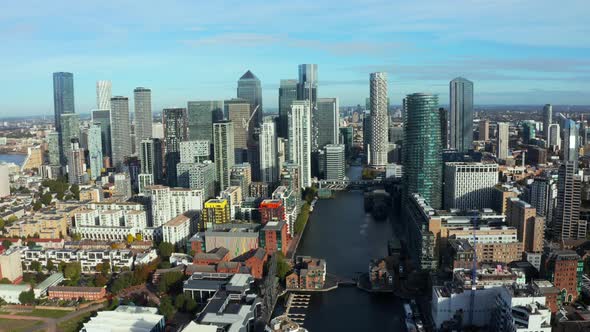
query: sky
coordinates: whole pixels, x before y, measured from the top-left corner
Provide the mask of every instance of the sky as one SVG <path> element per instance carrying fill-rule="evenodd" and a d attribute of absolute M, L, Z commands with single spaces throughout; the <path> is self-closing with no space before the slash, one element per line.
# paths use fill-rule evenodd
<path fill-rule="evenodd" d="M 415 92 L 438 93 L 442 107 L 448 103 L 448 81 L 461 75 L 475 82 L 475 104 L 545 104 L 590 105 L 590 5 L 588 1 L 520 0 L 433 0 L 405 1 L 392 0 L 236 1 L 124 1 L 44 1 L 5 1 L 0 8 L 0 79 L 0 116 L 53 114 L 52 73 L 58 71 L 74 72 L 76 113 L 88 113 L 96 104 L 95 81 L 104 79 L 113 81 L 113 95 L 132 96 L 135 86 L 151 87 L 154 113 L 166 107 L 186 107 L 187 100 L 215 100 L 235 97 L 238 78 L 249 68 L 262 81 L 264 106 L 277 108 L 279 79 L 297 78 L 297 64 L 318 63 L 319 97 L 339 97 L 341 105 L 363 104 L 369 93 L 368 82 L 370 72 L 383 71 L 388 73 L 388 90 L 392 104 L 400 104 L 404 95 Z"/>

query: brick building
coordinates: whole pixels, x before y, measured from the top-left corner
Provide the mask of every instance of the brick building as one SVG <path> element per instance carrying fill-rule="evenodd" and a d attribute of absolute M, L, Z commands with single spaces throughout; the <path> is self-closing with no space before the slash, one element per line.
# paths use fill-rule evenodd
<path fill-rule="evenodd" d="M 271 255 L 276 252 L 282 252 L 285 256 L 288 250 L 289 244 L 289 237 L 287 231 L 287 225 L 285 221 L 270 221 L 260 230 L 259 235 L 260 239 L 259 241 L 260 247 L 266 250 L 267 254 Z"/>
<path fill-rule="evenodd" d="M 54 286 L 48 288 L 48 298 L 53 299 L 60 299 L 64 300 L 73 299 L 98 300 L 106 297 L 106 288 L 102 287 L 90 287 L 68 286 Z"/>
<path fill-rule="evenodd" d="M 283 205 L 281 200 L 277 199 L 265 199 L 260 203 L 259 210 L 262 225 L 266 225 L 270 221 L 275 220 L 279 221 L 286 220 L 285 209 Z"/>
<path fill-rule="evenodd" d="M 582 279 L 584 262 L 576 252 L 568 250 L 559 250 L 551 253 L 546 261 L 545 270 L 547 275 L 547 279 L 552 282 L 555 287 L 559 290 L 557 301 L 558 305 L 565 303 L 570 303 L 576 300 L 581 293 L 581 283 Z"/>

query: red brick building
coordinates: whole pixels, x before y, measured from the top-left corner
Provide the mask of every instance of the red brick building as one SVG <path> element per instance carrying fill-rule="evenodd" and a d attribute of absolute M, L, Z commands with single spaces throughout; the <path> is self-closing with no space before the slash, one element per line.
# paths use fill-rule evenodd
<path fill-rule="evenodd" d="M 285 213 L 285 209 L 281 200 L 277 199 L 266 199 L 261 202 L 259 206 L 259 210 L 261 218 L 262 225 L 266 225 L 270 221 L 284 221 L 286 218 Z"/>
<path fill-rule="evenodd" d="M 106 288 L 102 287 L 87 287 L 65 286 L 53 286 L 48 288 L 48 298 L 53 299 L 75 299 L 96 300 L 101 299 L 106 297 Z"/>
<path fill-rule="evenodd" d="M 287 254 L 289 243 L 289 239 L 287 231 L 287 225 L 285 221 L 269 221 L 262 229 L 259 233 L 259 243 L 260 247 L 265 249 L 267 254 L 271 255 L 276 252 L 281 252 L 285 255 Z"/>
<path fill-rule="evenodd" d="M 575 251 L 567 250 L 560 250 L 552 252 L 547 260 L 546 265 L 547 279 L 552 282 L 559 292 L 557 298 L 558 306 L 564 303 L 572 303 L 577 299 L 581 291 L 581 284 L 583 272 L 583 261 Z"/>
<path fill-rule="evenodd" d="M 196 253 L 193 259 L 193 264 L 200 265 L 213 265 L 217 264 L 221 262 L 225 262 L 229 261 L 229 250 L 223 247 L 219 247 L 210 251 L 206 253 L 202 252 Z"/>
<path fill-rule="evenodd" d="M 248 267 L 252 276 L 257 279 L 262 279 L 263 275 L 263 268 L 268 256 L 264 249 L 259 248 L 250 251 L 244 254 L 233 259 L 232 261 L 241 262 L 247 267 Z"/>

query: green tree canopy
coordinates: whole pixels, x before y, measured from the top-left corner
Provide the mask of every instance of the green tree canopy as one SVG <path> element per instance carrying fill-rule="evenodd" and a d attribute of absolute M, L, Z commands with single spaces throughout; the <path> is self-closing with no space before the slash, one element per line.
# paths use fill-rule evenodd
<path fill-rule="evenodd" d="M 32 289 L 30 290 L 21 292 L 19 296 L 19 301 L 23 304 L 34 304 L 35 302 L 35 296 L 33 291 Z"/>
<path fill-rule="evenodd" d="M 170 257 L 174 250 L 175 249 L 173 244 L 167 242 L 163 242 L 159 244 L 158 249 L 159 252 L 161 257 L 167 258 Z"/>

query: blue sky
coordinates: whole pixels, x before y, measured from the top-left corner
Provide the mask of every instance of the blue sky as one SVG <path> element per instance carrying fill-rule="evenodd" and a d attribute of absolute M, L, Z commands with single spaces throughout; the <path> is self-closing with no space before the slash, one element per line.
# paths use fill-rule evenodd
<path fill-rule="evenodd" d="M 74 72 L 76 112 L 87 113 L 95 104 L 95 80 L 112 79 L 114 95 L 132 96 L 133 87 L 144 86 L 152 89 L 154 112 L 166 107 L 186 105 L 187 100 L 225 99 L 235 96 L 236 80 L 249 68 L 262 80 L 264 106 L 276 107 L 278 80 L 297 77 L 297 65 L 301 63 L 317 63 L 319 67 L 319 97 L 339 97 L 341 105 L 363 104 L 368 92 L 369 72 L 388 71 L 389 91 L 393 104 L 399 104 L 405 94 L 421 91 L 439 93 L 441 104 L 448 103 L 448 81 L 459 75 L 475 81 L 475 104 L 590 104 L 590 5 L 588 1 L 520 0 L 452 0 L 394 1 L 390 0 L 240 1 L 55 1 L 8 1 L 0 9 L 0 70 L 6 79 L 0 81 L 0 111 L 1 115 L 53 114 L 52 71 Z"/>

